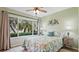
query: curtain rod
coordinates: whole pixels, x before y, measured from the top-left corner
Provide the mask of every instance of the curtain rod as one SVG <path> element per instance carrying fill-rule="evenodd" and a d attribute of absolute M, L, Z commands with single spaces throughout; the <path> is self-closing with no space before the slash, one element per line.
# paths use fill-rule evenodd
<path fill-rule="evenodd" d="M 32 19 L 37 20 L 37 19 L 30 17 L 25 16 L 17 14 L 10 12 L 7 13 L 11 14 L 23 17 Z"/>

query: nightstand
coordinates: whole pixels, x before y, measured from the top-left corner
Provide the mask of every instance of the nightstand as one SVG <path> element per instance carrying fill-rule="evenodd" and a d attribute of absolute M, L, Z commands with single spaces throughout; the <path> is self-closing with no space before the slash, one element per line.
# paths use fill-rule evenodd
<path fill-rule="evenodd" d="M 72 48 L 74 43 L 73 40 L 73 38 L 69 37 L 64 37 L 63 40 L 63 47 Z"/>

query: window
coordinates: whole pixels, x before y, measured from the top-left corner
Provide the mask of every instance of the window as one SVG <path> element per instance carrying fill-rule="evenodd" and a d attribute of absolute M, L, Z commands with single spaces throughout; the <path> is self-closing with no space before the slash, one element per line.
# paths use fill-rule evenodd
<path fill-rule="evenodd" d="M 19 17 L 12 16 L 9 16 L 9 20 L 10 28 L 10 37 L 24 36 L 29 35 L 33 35 L 31 34 L 37 35 L 38 31 L 38 26 L 36 25 L 38 25 L 37 22 L 38 21 L 33 21 L 28 18 L 21 17 L 17 16 Z"/>
<path fill-rule="evenodd" d="M 17 35 L 18 23 L 18 18 L 14 17 L 9 17 L 10 30 L 10 36 L 12 37 L 16 37 Z"/>
<path fill-rule="evenodd" d="M 30 35 L 32 35 L 32 23 L 33 22 L 22 19 L 20 19 L 19 22 L 19 31 L 18 29 L 19 33 L 19 36 Z"/>
<path fill-rule="evenodd" d="M 34 24 L 34 35 L 37 35 L 38 33 L 38 28 L 37 24 L 38 26 L 37 22 L 34 22 L 33 26 Z"/>

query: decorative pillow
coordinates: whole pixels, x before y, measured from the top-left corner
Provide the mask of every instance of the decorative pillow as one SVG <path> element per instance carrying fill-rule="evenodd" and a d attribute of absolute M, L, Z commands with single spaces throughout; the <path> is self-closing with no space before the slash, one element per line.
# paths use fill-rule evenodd
<path fill-rule="evenodd" d="M 48 36 L 54 36 L 54 32 L 48 32 Z"/>

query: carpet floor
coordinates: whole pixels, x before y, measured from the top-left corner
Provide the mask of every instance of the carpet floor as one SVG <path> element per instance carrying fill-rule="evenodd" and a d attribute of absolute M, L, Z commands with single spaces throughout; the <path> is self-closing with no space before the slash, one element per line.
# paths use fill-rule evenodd
<path fill-rule="evenodd" d="M 66 48 L 62 48 L 62 50 L 61 48 L 59 52 L 78 52 L 78 51 L 71 49 Z"/>
<path fill-rule="evenodd" d="M 3 52 L 23 52 L 23 49 L 20 45 L 19 47 L 12 48 L 9 50 Z M 62 48 L 57 52 L 79 52 L 71 49 L 66 48 Z"/>

